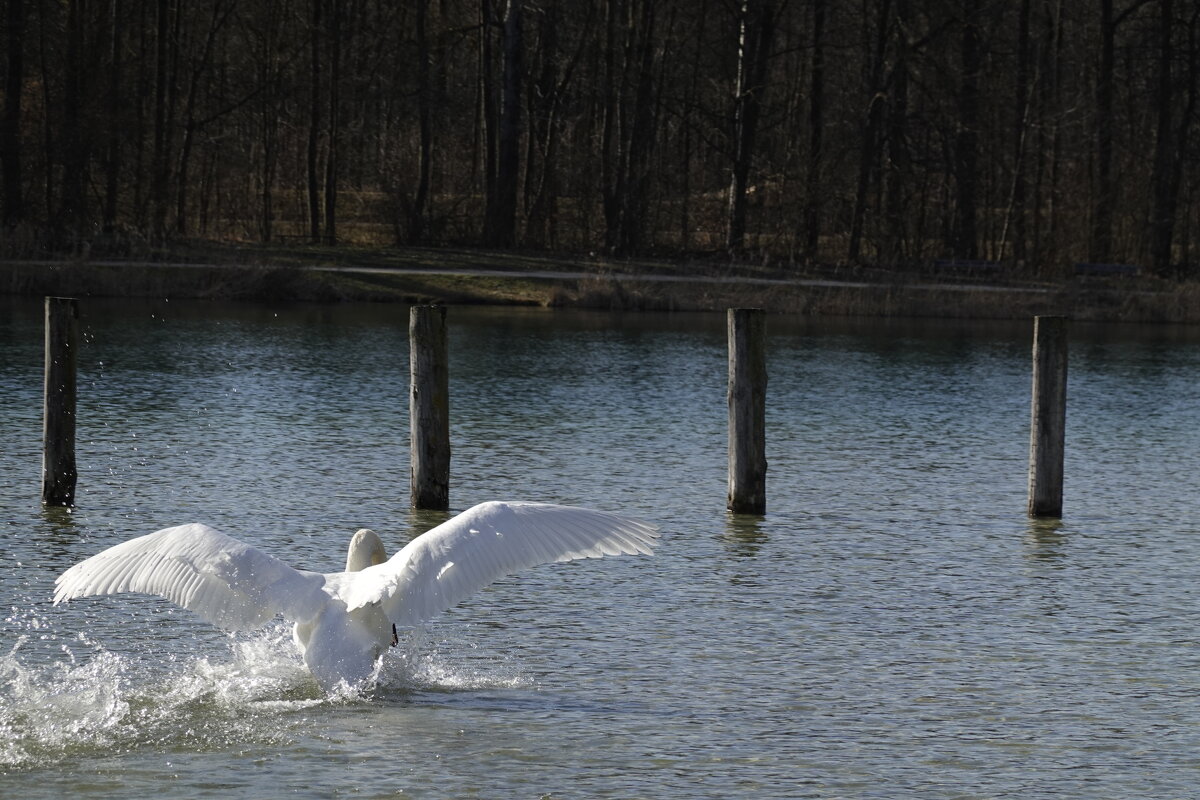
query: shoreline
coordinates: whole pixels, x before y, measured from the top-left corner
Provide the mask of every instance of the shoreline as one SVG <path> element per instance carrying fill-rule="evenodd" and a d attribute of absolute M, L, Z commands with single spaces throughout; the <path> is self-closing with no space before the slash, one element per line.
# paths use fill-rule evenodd
<path fill-rule="evenodd" d="M 234 251 L 219 262 L 202 258 L 154 263 L 129 260 L 0 260 L 0 293 L 29 296 L 64 295 L 83 297 L 153 297 L 267 302 L 372 302 L 512 305 L 640 311 L 721 311 L 730 307 L 761 307 L 771 313 L 811 316 L 843 316 L 1014 319 L 1058 313 L 1082 321 L 1200 324 L 1200 285 L 1101 278 L 1074 278 L 1058 283 L 975 281 L 920 274 L 881 275 L 852 271 L 790 276 L 762 268 L 713 269 L 712 265 L 683 265 L 669 262 L 609 263 L 600 261 L 467 251 L 395 251 L 362 253 L 344 249 L 333 253 Z"/>

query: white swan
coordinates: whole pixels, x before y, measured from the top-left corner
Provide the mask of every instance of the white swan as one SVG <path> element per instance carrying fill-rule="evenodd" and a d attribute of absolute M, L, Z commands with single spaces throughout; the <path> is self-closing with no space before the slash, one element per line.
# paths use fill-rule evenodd
<path fill-rule="evenodd" d="M 518 502 L 490 502 L 479 504 L 412 540 L 389 560 L 378 536 L 368 529 L 359 530 L 350 541 L 345 571 L 323 574 L 294 569 L 284 562 L 205 525 L 196 523 L 169 528 L 113 546 L 71 567 L 56 579 L 55 604 L 79 597 L 130 591 L 163 596 L 226 631 L 259 628 L 278 614 L 295 623 L 293 633 L 308 669 L 326 692 L 341 684 L 357 687 L 371 675 L 376 661 L 393 641 L 394 625 L 414 625 L 431 617 L 505 575 L 538 564 L 622 554 L 651 554 L 658 534 L 654 526 L 611 513 L 561 505 Z"/>

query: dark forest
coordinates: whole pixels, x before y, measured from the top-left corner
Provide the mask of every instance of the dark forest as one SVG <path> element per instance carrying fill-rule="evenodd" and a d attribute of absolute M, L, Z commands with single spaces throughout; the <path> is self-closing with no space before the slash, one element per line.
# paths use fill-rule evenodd
<path fill-rule="evenodd" d="M 1200 4 L 1183 0 L 636 0 L 345 0 L 3 0 L 0 76 L 1 255 L 78 249 L 116 253 L 179 239 L 457 245 L 630 256 L 718 255 L 788 264 L 857 263 L 902 267 L 947 258 L 1003 262 L 1048 278 L 1076 263 L 1132 264 L 1157 275 L 1195 277 L 1200 261 Z"/>

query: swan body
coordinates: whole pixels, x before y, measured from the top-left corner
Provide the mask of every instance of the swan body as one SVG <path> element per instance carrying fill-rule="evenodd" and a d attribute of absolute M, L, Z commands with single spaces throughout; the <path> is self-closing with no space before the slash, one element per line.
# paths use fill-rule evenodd
<path fill-rule="evenodd" d="M 55 604 L 86 596 L 136 592 L 162 596 L 225 630 L 253 630 L 280 615 L 294 623 L 293 637 L 311 674 L 327 692 L 343 683 L 358 687 L 371 676 L 376 662 L 394 640 L 395 625 L 418 625 L 503 576 L 538 564 L 622 554 L 651 554 L 659 534 L 653 525 L 607 512 L 554 504 L 494 501 L 479 504 L 419 536 L 388 560 L 381 538 L 368 529 L 359 530 L 349 542 L 345 571 L 323 574 L 293 568 L 282 561 L 200 522 L 172 527 L 113 546 L 71 567 L 56 579 Z"/>

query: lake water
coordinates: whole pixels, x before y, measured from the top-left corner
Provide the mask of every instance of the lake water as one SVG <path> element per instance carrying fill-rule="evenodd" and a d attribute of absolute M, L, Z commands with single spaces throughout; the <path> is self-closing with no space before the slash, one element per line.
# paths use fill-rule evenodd
<path fill-rule="evenodd" d="M 664 536 L 658 554 L 542 567 L 504 580 L 406 638 L 385 659 L 377 686 L 364 696 L 325 698 L 305 671 L 283 625 L 229 638 L 161 600 L 130 595 L 50 605 L 54 577 L 73 563 L 116 542 L 184 521 L 205 521 L 306 569 L 338 570 L 349 534 L 369 525 L 395 550 L 445 516 L 408 510 L 406 307 L 277 307 L 84 301 L 79 385 L 78 506 L 73 512 L 40 508 L 41 303 L 0 296 L 0 796 L 18 798 L 236 797 L 723 798 L 1110 798 L 1194 796 L 1200 780 L 1200 479 L 1200 331 L 1174 328 L 1072 327 L 1064 520 L 1033 523 L 1025 517 L 1031 325 L 769 320 L 768 515 L 740 518 L 725 513 L 725 322 L 721 315 L 622 315 L 524 309 L 450 309 L 452 504 L 457 511 L 489 498 L 530 499 L 603 507 L 657 522 Z"/>

